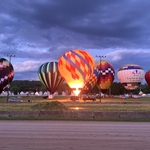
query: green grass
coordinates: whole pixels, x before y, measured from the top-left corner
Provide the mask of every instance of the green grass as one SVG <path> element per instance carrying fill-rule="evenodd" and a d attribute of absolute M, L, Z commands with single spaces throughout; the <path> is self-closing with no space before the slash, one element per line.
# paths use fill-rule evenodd
<path fill-rule="evenodd" d="M 66 104 L 66 106 L 72 109 L 76 109 L 78 107 L 79 110 L 86 111 L 101 112 L 150 112 L 150 104 L 82 104 L 76 103 L 78 104 Z"/>
<path fill-rule="evenodd" d="M 83 111 L 103 112 L 150 112 L 150 104 L 93 104 L 75 103 L 63 103 L 68 109 L 75 110 L 78 106 L 78 110 Z M 14 110 L 12 111 L 19 110 L 25 111 L 31 110 L 37 110 L 35 109 L 32 109 L 36 107 L 38 108 L 36 109 L 38 110 L 47 110 L 49 105 L 49 110 L 51 109 L 50 105 L 47 101 L 47 103 L 44 103 L 48 106 L 46 107 L 42 107 L 44 106 L 38 107 L 38 105 L 35 103 L 0 103 L 0 110 L 6 111 L 9 110 Z M 41 104 L 42 103 L 38 104 L 41 105 Z"/>
<path fill-rule="evenodd" d="M 60 102 L 69 109 L 77 111 L 76 109 L 78 106 L 78 110 L 83 111 L 104 112 L 150 112 L 150 98 L 145 98 L 145 97 L 137 99 L 131 99 L 133 98 L 125 99 L 114 98 L 112 99 L 104 98 L 100 104 L 99 99 L 96 100 L 96 102 L 90 101 L 89 100 L 85 102 L 82 100 L 78 100 L 74 102 L 69 99 L 69 96 L 60 96 L 54 97 L 54 99 L 53 100 L 49 99 L 43 99 L 42 97 L 34 96 L 28 96 L 26 97 L 21 97 L 19 98 L 23 100 L 23 103 L 7 103 L 7 97 L 1 97 L 0 100 L 0 110 L 14 110 L 12 111 L 19 110 L 33 110 L 34 106 L 38 107 L 39 103 L 47 103 L 48 108 L 50 108 L 51 107 L 49 103 L 47 102 L 53 102 L 58 101 Z M 41 109 L 41 110 L 45 109 L 45 110 L 47 109 L 45 105 L 45 108 L 39 107 L 38 110 Z M 32 103 L 28 103 L 28 100 L 32 100 L 34 102 Z"/>
<path fill-rule="evenodd" d="M 54 99 L 53 100 L 49 99 L 43 99 L 42 97 L 34 96 L 27 97 L 21 97 L 19 98 L 23 100 L 23 103 L 7 103 L 7 97 L 0 97 L 0 111 L 30 111 L 53 110 L 74 111 L 81 111 L 102 112 L 150 112 L 150 98 L 146 98 L 132 99 L 133 98 L 126 99 L 122 99 L 116 98 L 110 99 L 106 98 L 102 99 L 102 102 L 99 102 L 99 99 L 96 100 L 96 102 L 90 101 L 89 100 L 85 102 L 82 100 L 72 101 L 67 97 L 62 96 L 54 97 Z M 140 119 L 132 118 L 134 119 L 128 118 L 80 118 L 54 117 L 0 117 L 0 120 L 67 120 L 78 121 L 76 120 L 83 121 L 126 121 L 135 122 L 133 121 L 140 122 L 150 122 L 150 118 L 144 119 Z M 28 100 L 32 100 L 34 102 L 30 103 L 29 104 Z"/>

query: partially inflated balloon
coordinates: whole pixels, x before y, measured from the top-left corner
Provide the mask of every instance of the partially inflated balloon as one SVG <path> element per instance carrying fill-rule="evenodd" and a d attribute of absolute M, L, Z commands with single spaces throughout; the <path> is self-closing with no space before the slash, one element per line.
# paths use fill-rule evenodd
<path fill-rule="evenodd" d="M 75 89 L 73 92 L 77 95 L 80 93 L 80 89 L 84 86 L 86 82 L 88 82 L 89 79 L 93 72 L 94 68 L 94 60 L 92 56 L 87 52 L 83 50 L 72 50 L 65 52 L 60 58 L 58 62 L 58 68 L 61 75 L 67 83 L 68 84 L 70 88 Z"/>
<path fill-rule="evenodd" d="M 99 70 L 96 68 L 95 68 L 93 73 L 90 77 L 88 81 L 83 88 L 83 90 L 91 90 L 96 84 L 99 77 Z"/>
<path fill-rule="evenodd" d="M 118 78 L 118 79 L 120 82 L 125 88 L 125 89 L 129 90 L 133 90 L 137 88 L 138 88 L 142 81 L 144 77 L 144 71 L 142 67 L 138 65 L 134 64 L 127 64 L 123 66 L 119 69 L 117 74 Z"/>
<path fill-rule="evenodd" d="M 145 79 L 148 85 L 150 86 L 150 70 L 148 70 L 145 74 Z"/>
<path fill-rule="evenodd" d="M 54 94 L 55 92 L 58 88 L 60 84 L 62 84 L 64 80 L 63 79 L 60 74 L 58 70 L 58 63 L 56 62 L 49 62 L 42 64 L 38 70 L 38 76 L 40 80 L 50 93 L 50 94 Z"/>
<path fill-rule="evenodd" d="M 97 64 L 96 69 L 97 67 L 100 72 L 99 78 L 97 82 L 97 85 L 100 90 L 101 88 L 101 92 L 104 93 L 107 91 L 113 82 L 114 81 L 115 71 L 112 65 L 108 62 L 104 60 L 102 60 Z"/>
<path fill-rule="evenodd" d="M 0 58 L 0 94 L 2 92 L 5 87 L 9 84 L 10 84 L 13 79 L 14 75 L 14 70 L 12 64 L 4 58 Z"/>

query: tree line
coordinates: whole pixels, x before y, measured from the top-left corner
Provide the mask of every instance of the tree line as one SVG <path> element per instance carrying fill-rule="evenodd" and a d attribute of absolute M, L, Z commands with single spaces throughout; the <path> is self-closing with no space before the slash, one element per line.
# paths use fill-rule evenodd
<path fill-rule="evenodd" d="M 15 80 L 11 82 L 10 87 L 10 92 L 13 92 L 15 94 L 19 93 L 23 91 L 24 92 L 40 92 L 38 91 L 46 92 L 47 90 L 45 86 L 39 81 L 20 80 Z M 145 83 L 146 84 L 141 84 L 136 90 L 130 91 L 126 90 L 122 85 L 122 84 L 117 82 L 113 82 L 111 86 L 107 91 L 106 94 L 113 95 L 117 95 L 128 94 L 132 92 L 133 94 L 137 94 L 141 91 L 146 94 L 149 93 L 150 93 L 150 87 Z M 69 86 L 65 83 L 62 83 L 57 90 L 58 94 L 62 95 L 62 92 L 66 92 L 67 94 L 71 94 L 71 90 Z M 89 91 L 83 90 L 82 89 L 81 93 L 90 93 L 95 94 L 100 93 L 100 91 L 96 85 L 92 90 L 87 90 Z"/>

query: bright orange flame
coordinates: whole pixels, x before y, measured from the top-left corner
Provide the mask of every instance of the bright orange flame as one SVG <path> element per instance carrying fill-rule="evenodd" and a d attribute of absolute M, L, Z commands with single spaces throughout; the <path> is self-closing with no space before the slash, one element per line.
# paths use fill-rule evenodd
<path fill-rule="evenodd" d="M 81 90 L 80 91 L 77 87 L 75 91 L 74 89 L 73 92 L 75 95 L 76 96 L 78 96 Z"/>
<path fill-rule="evenodd" d="M 70 88 L 76 89 L 74 91 L 73 89 L 73 93 L 76 95 L 74 96 L 78 96 L 81 90 L 79 89 L 83 88 L 83 83 L 78 82 L 76 83 L 70 84 Z"/>
<path fill-rule="evenodd" d="M 78 81 L 73 81 L 75 82 L 70 82 L 68 83 L 71 89 L 72 88 L 82 88 L 84 84 L 85 83 L 82 83 Z"/>

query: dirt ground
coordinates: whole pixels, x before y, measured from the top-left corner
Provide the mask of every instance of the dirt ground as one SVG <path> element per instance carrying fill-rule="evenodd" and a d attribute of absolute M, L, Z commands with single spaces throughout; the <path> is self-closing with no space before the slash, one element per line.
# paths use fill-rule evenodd
<path fill-rule="evenodd" d="M 150 123 L 136 122 L 135 123 L 131 122 L 105 122 L 75 121 L 0 121 L 0 150 L 150 150 Z"/>

